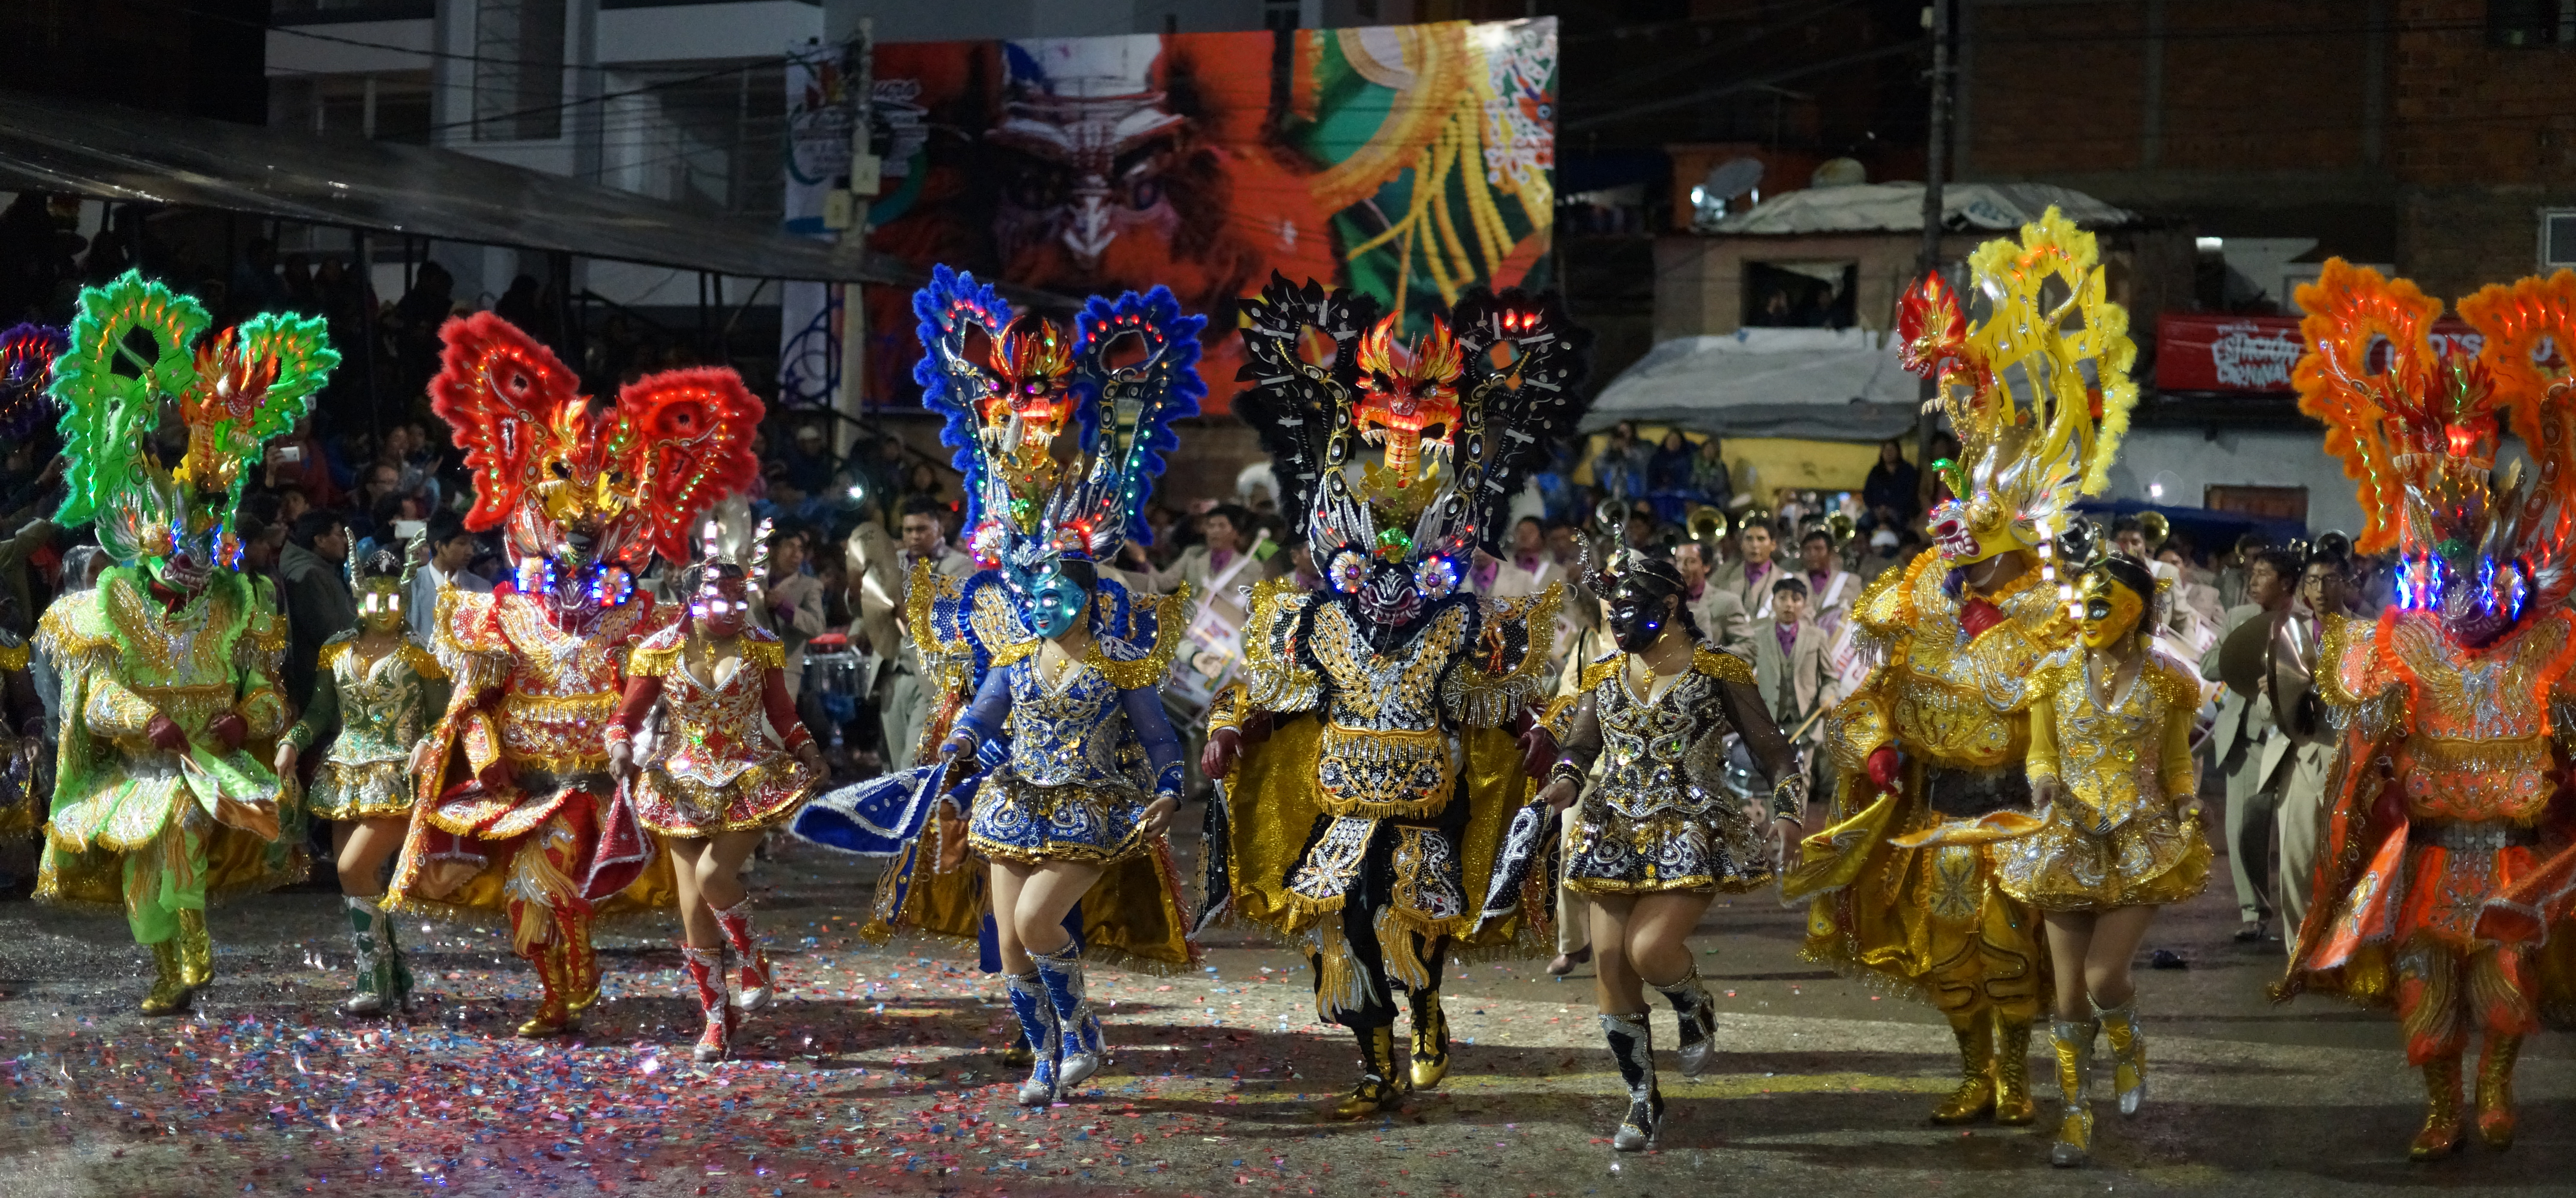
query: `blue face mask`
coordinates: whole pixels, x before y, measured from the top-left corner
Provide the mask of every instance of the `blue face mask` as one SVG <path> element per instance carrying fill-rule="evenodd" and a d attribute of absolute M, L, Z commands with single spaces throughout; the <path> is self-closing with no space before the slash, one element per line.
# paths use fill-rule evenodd
<path fill-rule="evenodd" d="M 1042 638 L 1051 639 L 1059 637 L 1071 630 L 1086 611 L 1090 597 L 1088 589 L 1057 567 L 1035 577 L 1025 592 L 1027 599 L 1026 620 L 1032 631 Z"/>

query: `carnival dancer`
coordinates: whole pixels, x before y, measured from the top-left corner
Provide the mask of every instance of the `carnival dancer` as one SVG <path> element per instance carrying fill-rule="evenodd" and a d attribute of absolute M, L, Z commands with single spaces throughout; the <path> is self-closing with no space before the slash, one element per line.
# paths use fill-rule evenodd
<path fill-rule="evenodd" d="M 2135 1115 L 2146 1095 L 2145 1053 L 2129 966 L 2159 907 L 2195 896 L 2207 883 L 2211 854 L 2195 802 L 2199 774 L 2190 741 L 2202 696 L 2196 670 L 2154 646 L 2159 583 L 2142 562 L 2115 554 L 2092 565 L 2080 578 L 2080 644 L 2058 649 L 2034 674 L 2026 771 L 2039 814 L 1999 811 L 1973 823 L 1947 823 L 1897 842 L 1908 847 L 1989 842 L 1995 846 L 1997 886 L 2041 913 L 2054 966 L 2054 1013 L 2050 1036 L 2065 1109 L 2050 1159 L 2058 1166 L 2080 1165 L 2089 1158 L 2093 1122 L 2086 1091 L 2097 1033 L 2107 1032 L 2113 1056 L 2114 1096 L 2122 1116 Z"/>
<path fill-rule="evenodd" d="M 683 931 L 684 971 L 707 1021 L 693 1052 L 701 1063 L 725 1059 L 740 1013 L 765 1007 L 773 992 L 770 965 L 752 929 L 750 902 L 738 874 L 769 828 L 787 820 L 828 774 L 820 750 L 785 690 L 783 645 L 778 635 L 749 624 L 765 562 L 755 561 L 751 569 L 720 557 L 712 535 L 680 621 L 648 636 L 630 655 L 625 695 L 604 735 L 610 772 L 631 788 L 637 820 L 671 852 Z M 663 730 L 639 762 L 635 750 L 636 734 L 658 702 L 665 712 Z M 729 945 L 740 965 L 740 994 L 729 997 L 724 955 Z M 764 521 L 751 537 L 754 547 L 766 547 L 770 527 Z"/>
<path fill-rule="evenodd" d="M 534 966 L 544 997 L 518 1034 L 538 1038 L 570 1031 L 599 994 L 591 924 L 605 910 L 648 910 L 666 901 L 667 869 L 613 785 L 603 733 L 620 703 L 631 652 L 670 622 L 634 584 L 655 552 L 676 563 L 693 559 L 692 535 L 709 506 L 754 476 L 749 440 L 763 409 L 731 369 L 691 368 L 647 376 L 622 388 L 614 405 L 593 409 L 573 373 L 549 351 L 497 316 L 480 313 L 444 325 L 442 371 L 431 383 L 432 409 L 451 424 L 476 487 L 466 526 L 477 531 L 505 526 L 515 584 L 505 593 L 441 592 L 432 649 L 454 682 L 449 707 L 412 756 L 417 802 L 387 902 L 391 909 L 505 914 L 514 951 Z"/>
<path fill-rule="evenodd" d="M 1952 495 L 1930 521 L 1936 546 L 1867 587 L 1849 614 L 1864 648 L 1882 656 L 1860 687 L 1828 716 L 1825 741 L 1839 779 L 1829 825 L 1806 840 L 1803 863 L 1783 881 L 1783 900 L 1809 900 L 1808 957 L 1881 981 L 1942 1011 L 1961 1051 L 1963 1081 L 1932 1113 L 1934 1122 L 2026 1124 L 2036 1118 L 2026 1079 L 2029 1033 L 2048 995 L 2048 967 L 2034 912 L 1997 886 L 1993 847 L 1968 843 L 1904 847 L 1896 838 L 1999 811 L 2027 811 L 2032 803 L 2024 768 L 2034 667 L 2073 639 L 2051 554 L 2063 516 L 2080 493 L 2100 490 L 2136 395 L 2125 311 L 2106 300 L 2094 240 L 2053 209 L 2013 239 L 1989 241 L 1970 260 L 1978 288 L 1993 300 L 1990 317 L 1971 325 L 1960 295 L 1931 275 L 1906 297 L 1899 317 L 1906 365 L 1933 378 L 1965 459 L 1942 465 Z M 2053 285 L 2066 299 L 2052 307 L 2042 294 Z"/>
<path fill-rule="evenodd" d="M 313 700 L 297 724 L 281 738 L 274 763 L 281 778 L 293 776 L 300 753 L 326 740 L 331 744 L 305 795 L 310 815 L 333 821 L 334 859 L 351 929 L 357 977 L 355 993 L 339 1005 L 345 1015 L 377 1015 L 406 1008 L 414 980 L 395 941 L 393 922 L 383 907 L 384 867 L 401 847 L 415 803 L 408 761 L 413 748 L 448 705 L 447 673 L 430 652 L 408 634 L 411 582 L 426 546 L 417 538 L 404 554 L 383 547 L 350 564 L 360 627 L 331 637 L 321 648 Z"/>
<path fill-rule="evenodd" d="M 1102 569 L 1130 535 L 1142 536 L 1141 507 L 1175 440 L 1170 421 L 1196 412 L 1199 317 L 1185 316 L 1166 289 L 1089 302 L 1069 336 L 1031 316 L 1014 317 L 996 292 L 944 267 L 918 296 L 926 406 L 943 414 L 966 481 L 970 543 L 981 571 L 959 580 L 920 566 L 913 575 L 914 634 L 949 696 L 934 760 L 917 769 L 822 797 L 795 821 L 796 832 L 831 848 L 898 856 L 880 890 L 880 923 L 906 917 L 906 895 L 952 892 L 910 912 L 934 931 L 969 935 L 952 882 L 914 878 L 921 833 L 939 796 L 968 809 L 962 848 L 986 859 L 992 951 L 1033 1061 L 1019 1101 L 1040 1106 L 1072 1092 L 1106 1062 L 1101 1026 L 1087 993 L 1085 954 L 1164 970 L 1195 962 L 1164 830 L 1181 796 L 1182 752 L 1158 690 L 1191 616 L 1188 587 L 1169 597 L 1134 593 Z M 1055 437 L 1078 423 L 1084 448 L 1066 465 L 1051 453 Z"/>
<path fill-rule="evenodd" d="M 1449 1037 L 1438 985 L 1451 952 L 1533 952 L 1534 916 L 1498 922 L 1467 938 L 1495 861 L 1469 858 L 1468 845 L 1494 845 L 1556 749 L 1531 707 L 1544 692 L 1560 589 L 1490 604 L 1462 585 L 1474 551 L 1494 549 L 1509 498 L 1586 407 L 1576 395 L 1590 338 L 1550 298 L 1472 291 L 1413 344 L 1400 339 L 1400 314 L 1380 319 L 1368 297 L 1277 278 L 1245 308 L 1249 387 L 1237 403 L 1272 455 L 1286 510 L 1305 511 L 1306 537 L 1330 589 L 1308 593 L 1276 579 L 1257 588 L 1244 638 L 1245 684 L 1218 697 L 1203 767 L 1212 780 L 1232 779 L 1211 816 L 1209 911 L 1261 925 L 1298 946 L 1314 964 L 1319 1018 L 1351 1027 L 1361 1047 L 1361 1080 L 1326 1113 L 1355 1120 L 1397 1104 L 1408 1079 L 1397 1071 L 1392 1029 L 1397 988 L 1409 994 L 1412 1020 L 1411 1088 L 1435 1087 L 1449 1068 Z M 1330 365 L 1315 365 L 1300 345 L 1309 330 L 1334 345 Z"/>
<path fill-rule="evenodd" d="M 183 1012 L 212 975 L 205 913 L 210 898 L 292 884 L 305 874 L 301 809 L 282 799 L 267 760 L 288 716 L 276 669 L 288 637 L 267 582 L 237 570 L 242 550 L 234 515 L 261 445 L 295 425 L 337 361 L 319 319 L 265 313 L 199 345 L 210 318 L 203 306 L 131 271 L 103 288 L 86 288 L 51 387 L 62 412 L 67 495 L 55 521 L 68 526 L 94 521 L 100 544 L 115 562 L 91 589 L 62 596 L 40 621 L 37 644 L 63 676 L 58 771 L 37 896 L 61 901 L 123 905 L 136 941 L 152 948 L 157 976 L 140 1009 L 149 1016 Z M 173 400 L 189 437 L 175 469 L 156 460 L 153 434 Z"/>
<path fill-rule="evenodd" d="M 2475 1089 L 2477 1133 L 2491 1149 L 2508 1148 L 2516 1132 L 2510 1085 L 2518 1052 L 2544 1012 L 2569 1002 L 2576 946 L 2568 925 L 2576 817 L 2566 796 L 2563 706 L 2575 700 L 2576 620 L 2564 604 L 2576 582 L 2567 521 L 2576 474 L 2576 395 L 2562 346 L 2576 345 L 2576 273 L 2489 287 L 2460 305 L 2460 313 L 2484 338 L 2474 362 L 2432 349 L 2440 300 L 2337 259 L 2297 293 L 2308 350 L 2294 372 L 2303 411 L 2327 424 L 2327 447 L 2357 480 L 2366 522 L 2356 550 L 2399 553 L 2398 602 L 2373 622 L 2328 615 L 2314 683 L 2340 731 L 2307 914 L 2279 998 L 2310 990 L 2397 1009 L 2408 1059 L 2425 1077 L 2428 1113 L 2409 1154 L 2423 1161 L 2449 1156 L 2464 1139 L 2463 1060 L 2472 1028 L 2484 1031 Z M 2492 476 L 2507 418 L 2538 469 Z"/>
<path fill-rule="evenodd" d="M 1717 893 L 1747 893 L 1771 881 L 1775 856 L 1795 851 L 1809 786 L 1793 749 L 1765 708 L 1749 666 L 1712 644 L 1681 601 L 1685 581 L 1672 563 L 1623 548 L 1606 571 L 1585 572 L 1582 585 L 1607 603 L 1619 651 L 1583 668 L 1581 698 L 1561 716 L 1567 733 L 1539 800 L 1560 811 L 1583 799 L 1567 833 L 1564 884 L 1589 899 L 1601 1026 L 1629 1094 L 1629 1106 L 1611 1141 L 1618 1152 L 1650 1147 L 1663 1120 L 1644 985 L 1668 998 L 1679 1020 L 1676 1043 L 1684 1076 L 1701 1074 L 1714 1054 L 1715 1010 L 1686 941 Z M 1723 783 L 1730 735 L 1739 736 L 1774 784 L 1766 828 L 1740 807 Z M 1597 780 L 1588 789 L 1583 782 L 1606 756 Z"/>

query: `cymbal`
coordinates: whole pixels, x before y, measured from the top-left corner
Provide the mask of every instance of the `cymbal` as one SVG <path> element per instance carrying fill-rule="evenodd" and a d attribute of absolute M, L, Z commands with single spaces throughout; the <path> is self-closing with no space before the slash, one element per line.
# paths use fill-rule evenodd
<path fill-rule="evenodd" d="M 2226 636 L 2220 647 L 2219 662 L 2220 681 L 2249 701 L 2260 695 L 2261 677 L 2266 665 L 2266 649 L 2275 629 L 2273 619 L 2267 613 L 2248 620 Z"/>

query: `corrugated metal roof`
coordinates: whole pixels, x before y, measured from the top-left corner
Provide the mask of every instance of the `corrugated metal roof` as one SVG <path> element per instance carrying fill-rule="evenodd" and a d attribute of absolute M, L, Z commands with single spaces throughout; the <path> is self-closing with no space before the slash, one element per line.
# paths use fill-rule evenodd
<path fill-rule="evenodd" d="M 1888 183 L 1805 189 L 1779 194 L 1746 211 L 1715 222 L 1710 231 L 1720 235 L 1783 235 L 1921 231 L 1924 184 L 1917 182 Z M 2081 228 L 2096 229 L 2143 223 L 2137 214 L 2068 188 L 2038 183 L 1986 184 L 1946 184 L 1943 193 L 1944 226 L 1955 231 L 2011 231 L 2037 219 L 2053 204 Z"/>

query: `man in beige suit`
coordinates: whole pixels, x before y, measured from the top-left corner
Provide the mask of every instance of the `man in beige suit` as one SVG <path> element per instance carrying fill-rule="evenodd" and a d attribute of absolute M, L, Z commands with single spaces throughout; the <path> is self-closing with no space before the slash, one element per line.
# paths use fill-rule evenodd
<path fill-rule="evenodd" d="M 1772 617 L 1756 624 L 1751 637 L 1752 664 L 1758 690 L 1783 733 L 1792 734 L 1799 750 L 1806 754 L 1811 768 L 1820 755 L 1814 751 L 1821 740 L 1820 721 L 1811 722 L 1811 717 L 1834 698 L 1828 664 L 1829 636 L 1806 614 L 1810 598 L 1806 582 L 1792 575 L 1776 579 L 1771 599 Z"/>
<path fill-rule="evenodd" d="M 864 520 L 848 539 L 851 584 L 856 591 L 860 631 L 871 650 L 893 664 L 878 691 L 881 727 L 885 738 L 888 770 L 900 770 L 911 766 L 934 698 L 927 687 L 923 663 L 904 623 L 911 576 L 916 564 L 927 560 L 938 574 L 960 576 L 973 572 L 973 560 L 945 544 L 935 502 L 917 497 L 906 503 L 902 517 L 900 546 L 889 545 L 881 527 Z"/>
<path fill-rule="evenodd" d="M 1752 620 L 1739 596 L 1716 585 L 1711 576 L 1709 545 L 1686 542 L 1674 550 L 1675 564 L 1685 583 L 1683 597 L 1704 637 L 1724 650 L 1750 661 L 1752 649 Z"/>
<path fill-rule="evenodd" d="M 1765 513 L 1748 514 L 1736 537 L 1743 557 L 1712 570 L 1709 583 L 1712 588 L 1732 594 L 1753 620 L 1769 618 L 1775 580 L 1790 573 L 1789 565 L 1777 557 L 1778 543 Z"/>
<path fill-rule="evenodd" d="M 2294 955 L 2307 909 L 2335 742 L 2312 695 L 2297 700 L 2297 710 L 2280 710 L 2276 730 L 2264 741 L 2261 768 L 2264 785 L 2277 795 L 2280 905 L 2286 942 Z M 2298 602 L 2293 605 L 2274 645 L 2281 675 L 2315 676 L 2325 616 L 2345 613 L 2347 583 L 2341 559 L 2320 554 L 2306 562 Z"/>
<path fill-rule="evenodd" d="M 2217 718 L 2209 740 L 2213 762 L 2226 779 L 2227 808 L 2225 823 L 2231 875 L 2240 909 L 2239 941 L 2260 940 L 2272 909 L 2266 875 L 2274 862 L 2271 842 L 2279 793 L 2267 787 L 2263 741 L 2274 728 L 2273 708 L 2267 694 L 2243 695 L 2231 687 L 2219 701 Z M 2246 603 L 2228 610 L 2221 635 L 2200 661 L 2203 679 L 2218 681 L 2220 657 L 2228 637 L 2249 620 L 2277 618 L 2286 611 L 2300 566 L 2287 550 L 2265 549 L 2252 556 L 2246 570 Z"/>

